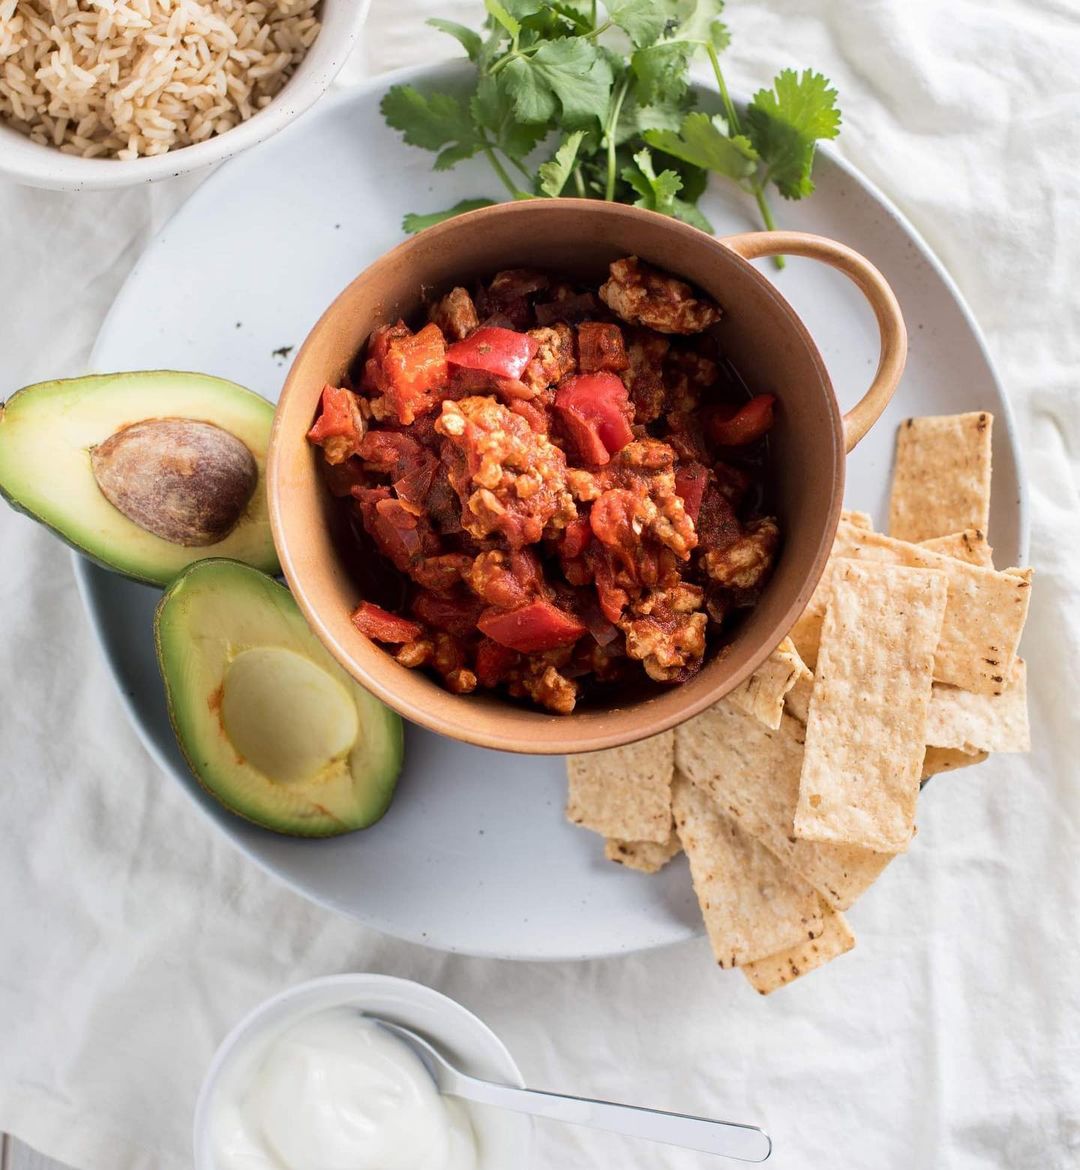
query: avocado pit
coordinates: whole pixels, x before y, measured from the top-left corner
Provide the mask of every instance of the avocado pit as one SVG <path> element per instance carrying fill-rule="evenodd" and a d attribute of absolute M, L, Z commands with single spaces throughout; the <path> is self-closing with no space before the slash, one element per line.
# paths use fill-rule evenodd
<path fill-rule="evenodd" d="M 102 493 L 117 510 L 142 529 L 169 542 L 186 547 L 203 547 L 221 542 L 238 523 L 258 484 L 258 468 L 252 453 L 239 438 L 212 423 L 182 418 L 158 418 L 137 422 L 124 427 L 90 450 L 92 473 Z"/>

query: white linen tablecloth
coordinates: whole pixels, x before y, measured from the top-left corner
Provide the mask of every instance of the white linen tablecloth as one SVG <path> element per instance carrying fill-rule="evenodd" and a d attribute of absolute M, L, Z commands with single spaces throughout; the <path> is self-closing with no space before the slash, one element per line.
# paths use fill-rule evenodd
<path fill-rule="evenodd" d="M 839 148 L 898 202 L 950 267 L 985 330 L 1015 406 L 1030 473 L 1037 586 L 1027 636 L 1035 750 L 935 780 L 912 851 L 850 915 L 862 945 L 837 965 L 764 1001 L 712 966 L 704 941 L 632 958 L 576 964 L 518 965 L 447 956 L 390 940 L 308 904 L 243 859 L 151 762 L 127 724 L 77 597 L 66 550 L 27 520 L 0 511 L 0 1128 L 84 1170 L 182 1170 L 190 1164 L 190 1120 L 196 1089 L 215 1044 L 239 1016 L 267 995 L 308 976 L 350 970 L 386 971 L 430 983 L 478 1011 L 511 1046 L 530 1084 L 764 1123 L 776 1141 L 775 1166 L 803 1170 L 901 1167 L 1059 1169 L 1080 1166 L 1080 722 L 1080 513 L 1077 482 L 1080 445 L 1080 9 L 1062 0 L 731 0 L 731 83 L 750 89 L 787 64 L 823 68 L 840 88 L 845 120 Z M 192 179 L 119 193 L 58 194 L 0 185 L 0 395 L 33 380 L 81 373 L 102 316 L 142 247 L 198 181 Z M 375 1 L 365 45 L 348 76 L 444 56 L 449 42 L 422 24 L 428 14 L 474 21 L 479 4 Z M 535 1166 L 701 1167 L 709 1159 L 568 1128 L 540 1129 Z"/>

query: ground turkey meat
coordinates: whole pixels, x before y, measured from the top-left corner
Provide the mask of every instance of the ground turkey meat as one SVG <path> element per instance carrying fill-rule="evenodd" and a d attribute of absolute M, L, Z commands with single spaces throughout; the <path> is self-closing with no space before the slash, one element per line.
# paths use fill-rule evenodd
<path fill-rule="evenodd" d="M 616 315 L 629 323 L 644 326 L 665 334 L 698 334 L 720 320 L 720 307 L 710 300 L 697 297 L 689 285 L 642 262 L 634 256 L 613 262 L 610 266 L 610 278 L 599 290 L 600 297 Z"/>

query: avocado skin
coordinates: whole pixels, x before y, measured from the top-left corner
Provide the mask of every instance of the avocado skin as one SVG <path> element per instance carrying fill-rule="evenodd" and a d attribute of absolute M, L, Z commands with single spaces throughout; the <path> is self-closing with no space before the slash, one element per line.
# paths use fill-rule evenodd
<path fill-rule="evenodd" d="M 155 565 L 151 555 L 134 564 L 121 547 L 125 541 L 159 541 L 108 505 L 116 515 L 120 532 L 109 546 L 97 547 L 71 534 L 24 497 L 30 493 L 8 482 L 4 465 L 4 422 L 10 413 L 26 409 L 26 404 L 62 389 L 105 393 L 114 384 L 162 383 L 167 390 L 171 382 L 179 389 L 189 387 L 193 382 L 213 384 L 217 393 L 258 412 L 266 412 L 260 450 L 254 452 L 264 463 L 275 407 L 259 394 L 236 383 L 209 375 L 166 370 L 152 370 L 90 375 L 31 384 L 12 393 L 0 407 L 0 496 L 13 510 L 37 522 L 73 550 L 100 567 L 150 586 L 165 587 L 183 570 L 171 565 Z M 281 571 L 267 521 L 260 521 L 265 527 L 265 536 L 249 562 L 268 573 Z M 148 393 L 145 399 L 145 417 L 174 414 L 167 397 L 157 398 Z M 94 500 L 103 498 L 86 459 L 86 489 Z M 217 546 L 219 556 L 231 551 L 235 530 Z M 49 463 L 51 453 L 46 443 L 40 452 L 44 467 Z M 249 517 L 241 517 L 236 530 L 253 523 Z M 266 492 L 262 473 L 256 492 Z M 194 560 L 199 550 L 189 548 L 190 560 Z M 165 549 L 177 547 L 160 542 Z M 102 433 L 99 442 L 110 436 Z"/>
<path fill-rule="evenodd" d="M 263 828 L 289 837 L 326 838 L 365 829 L 380 820 L 390 806 L 404 759 L 404 731 L 402 718 L 368 693 L 333 661 L 311 632 L 287 587 L 245 563 L 225 558 L 208 558 L 191 564 L 164 593 L 156 608 L 154 624 L 155 649 L 165 691 L 167 709 L 177 743 L 192 774 L 202 788 L 229 811 Z M 265 787 L 244 791 L 243 768 L 221 757 L 219 763 L 201 758 L 208 753 L 196 751 L 181 709 L 182 701 L 194 696 L 183 696 L 171 677 L 171 652 L 166 645 L 166 628 L 171 610 L 179 596 L 207 582 L 216 586 L 231 580 L 230 591 L 251 593 L 242 599 L 245 605 L 271 604 L 297 623 L 298 641 L 310 643 L 319 664 L 332 667 L 364 708 L 367 751 L 363 776 L 353 778 L 364 786 L 353 809 L 336 816 L 323 807 L 320 814 L 297 817 L 273 807 Z M 215 718 L 208 708 L 198 713 L 205 721 Z"/>

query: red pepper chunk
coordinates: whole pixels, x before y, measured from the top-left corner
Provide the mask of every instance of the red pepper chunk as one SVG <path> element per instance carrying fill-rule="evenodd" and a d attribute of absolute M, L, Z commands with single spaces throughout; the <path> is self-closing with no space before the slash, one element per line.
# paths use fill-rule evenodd
<path fill-rule="evenodd" d="M 708 481 L 708 470 L 699 462 L 687 462 L 678 464 L 675 474 L 675 491 L 682 498 L 685 512 L 696 523 L 700 513 L 704 494 Z"/>
<path fill-rule="evenodd" d="M 774 409 L 777 399 L 773 394 L 760 394 L 733 412 L 715 408 L 707 414 L 706 431 L 714 443 L 727 447 L 747 445 L 763 437 L 772 427 L 774 420 Z"/>
<path fill-rule="evenodd" d="M 476 625 L 482 633 L 501 645 L 526 654 L 540 653 L 575 642 L 587 632 L 586 627 L 574 618 L 549 602 L 538 600 L 510 612 L 490 609 L 483 611 Z"/>
<path fill-rule="evenodd" d="M 358 452 L 363 435 L 363 421 L 355 395 L 350 390 L 326 384 L 322 392 L 320 414 L 306 436 L 310 442 L 323 448 L 326 463 L 333 465 L 339 464 Z"/>
<path fill-rule="evenodd" d="M 420 637 L 423 629 L 420 625 L 390 612 L 373 603 L 364 601 L 360 603 L 351 616 L 351 621 L 359 632 L 376 641 L 394 644 L 411 642 Z"/>
<path fill-rule="evenodd" d="M 592 465 L 604 465 L 634 438 L 628 418 L 628 391 L 621 379 L 608 371 L 569 376 L 557 388 L 554 405 L 583 462 Z"/>
<path fill-rule="evenodd" d="M 382 388 L 388 407 L 400 424 L 407 425 L 433 408 L 439 400 L 438 392 L 448 385 L 447 353 L 444 336 L 436 324 L 430 323 L 415 334 L 390 337 L 381 360 L 381 369 L 375 379 Z"/>
<path fill-rule="evenodd" d="M 447 361 L 451 364 L 462 368 L 481 371 L 497 377 L 518 380 L 539 349 L 539 342 L 528 334 L 493 326 L 484 326 L 471 333 L 468 337 L 449 346 L 446 352 Z"/>

